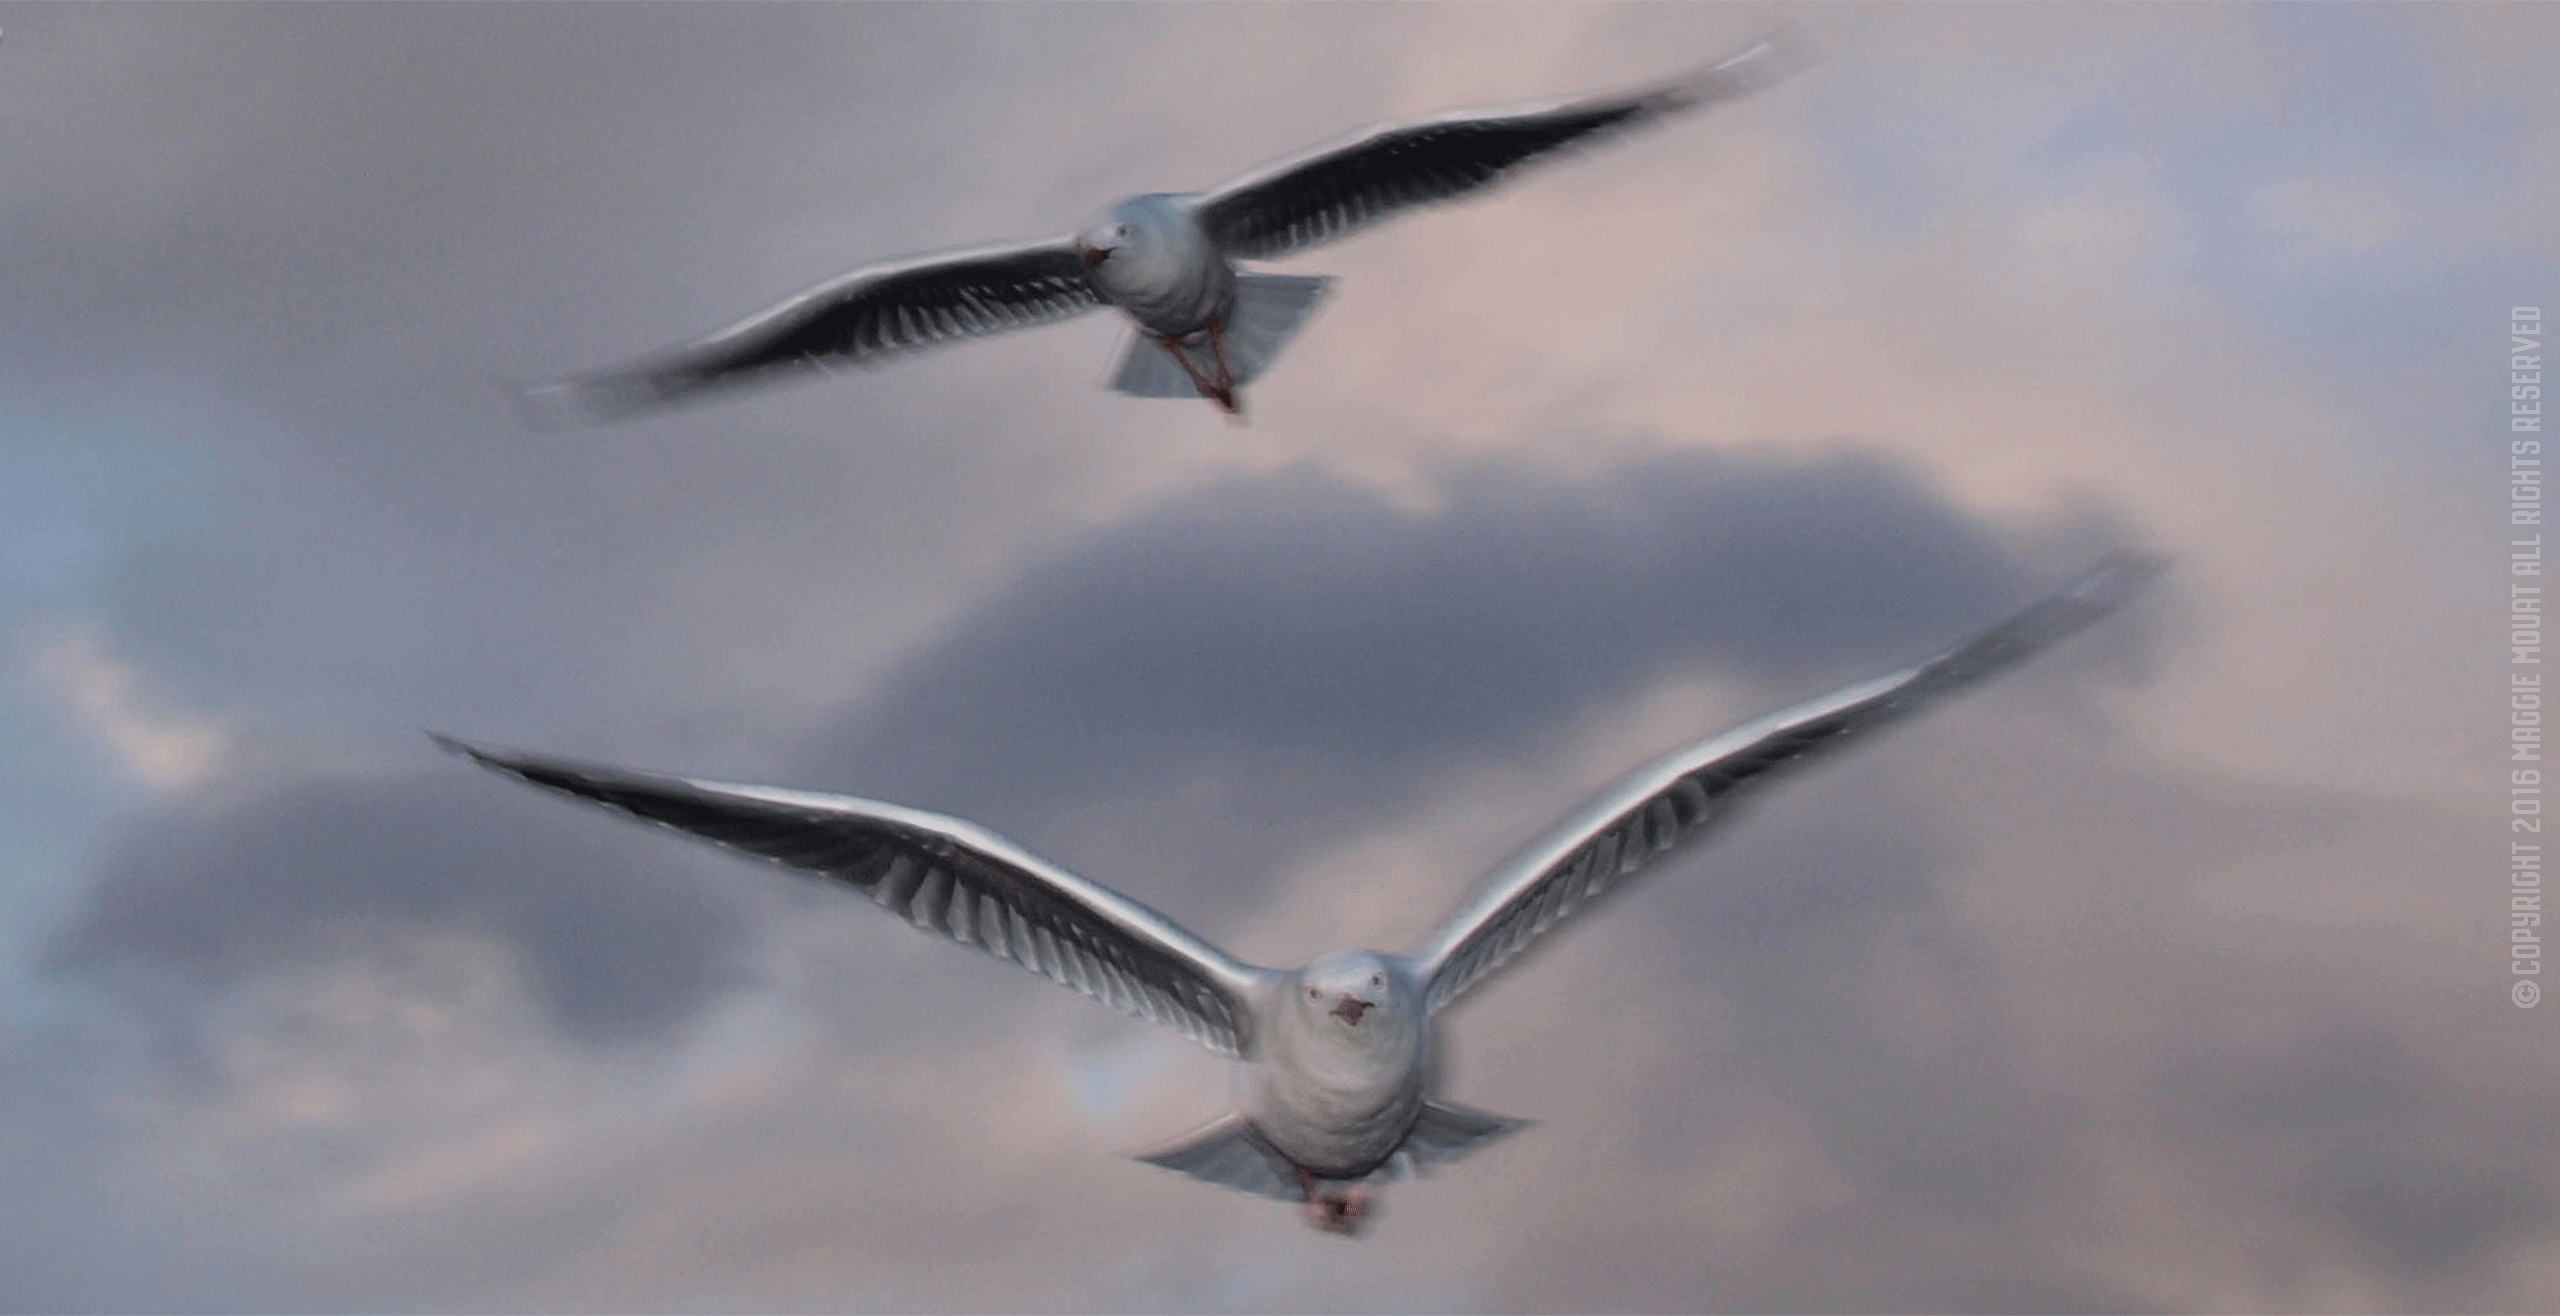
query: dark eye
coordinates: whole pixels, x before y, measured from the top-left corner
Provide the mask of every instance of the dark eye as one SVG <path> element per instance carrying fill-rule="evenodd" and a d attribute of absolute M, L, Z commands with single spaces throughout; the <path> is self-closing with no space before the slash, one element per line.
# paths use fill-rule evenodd
<path fill-rule="evenodd" d="M 1377 975 L 1373 974 L 1370 985 L 1374 987 L 1382 986 L 1383 982 L 1382 975 Z"/>
<path fill-rule="evenodd" d="M 1125 238 L 1129 236 L 1130 232 L 1129 226 L 1125 224 L 1121 224 L 1116 227 L 1115 232 L 1115 236 Z"/>
<path fill-rule="evenodd" d="M 1310 987 L 1307 992 L 1309 999 L 1320 999 L 1320 991 L 1316 988 Z"/>

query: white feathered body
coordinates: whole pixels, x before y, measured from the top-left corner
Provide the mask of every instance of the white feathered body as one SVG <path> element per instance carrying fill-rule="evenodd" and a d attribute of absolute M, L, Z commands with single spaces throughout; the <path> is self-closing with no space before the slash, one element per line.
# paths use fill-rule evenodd
<path fill-rule="evenodd" d="M 1186 338 L 1202 332 L 1213 318 L 1230 318 L 1236 297 L 1237 274 L 1223 254 L 1173 194 L 1151 194 L 1128 199 L 1111 208 L 1092 230 L 1094 244 L 1111 243 L 1109 259 L 1089 270 L 1088 277 L 1097 292 L 1154 333 Z"/>
<path fill-rule="evenodd" d="M 1397 974 L 1393 984 L 1356 1024 L 1347 1024 L 1329 1011 L 1334 992 L 1310 1003 L 1303 985 L 1287 986 L 1291 999 L 1266 1013 L 1260 1053 L 1240 1078 L 1239 1109 L 1274 1147 L 1319 1178 L 1353 1179 L 1375 1170 L 1402 1146 L 1421 1115 L 1431 1082 L 1430 1028 L 1418 995 Z"/>

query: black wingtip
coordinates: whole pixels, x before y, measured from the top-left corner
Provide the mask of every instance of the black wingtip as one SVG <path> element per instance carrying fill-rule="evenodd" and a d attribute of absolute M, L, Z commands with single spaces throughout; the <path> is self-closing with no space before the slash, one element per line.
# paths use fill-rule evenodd
<path fill-rule="evenodd" d="M 460 739 L 432 729 L 423 729 L 423 733 L 438 747 L 447 752 L 493 769 L 503 771 L 510 770 L 507 764 L 490 752 Z"/>
<path fill-rule="evenodd" d="M 593 778 L 599 773 L 612 773 L 610 769 L 596 768 L 532 754 L 486 748 L 429 729 L 424 733 L 443 749 L 498 774 L 526 784 L 594 802 L 602 802 Z"/>
<path fill-rule="evenodd" d="M 424 733 L 441 749 L 496 772 L 528 781 L 539 760 L 476 745 L 428 728 Z"/>

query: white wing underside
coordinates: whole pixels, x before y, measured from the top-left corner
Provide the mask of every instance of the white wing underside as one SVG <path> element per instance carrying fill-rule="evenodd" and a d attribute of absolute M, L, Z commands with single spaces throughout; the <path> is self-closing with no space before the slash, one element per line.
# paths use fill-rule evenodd
<path fill-rule="evenodd" d="M 1565 919 L 1667 856 L 1707 836 L 1751 790 L 2016 665 L 2113 611 L 2165 566 L 2159 559 L 2121 554 L 2065 590 L 1923 663 L 1837 690 L 1661 757 L 1628 774 L 1490 874 L 1415 959 L 1432 1010 L 1447 1005 Z"/>
<path fill-rule="evenodd" d="M 757 381 L 866 366 L 945 343 L 1053 322 L 1092 310 L 1102 304 L 1081 269 L 1079 251 L 1072 237 L 984 245 L 878 262 L 819 284 L 689 345 L 612 368 L 532 388 L 519 395 L 527 420 L 542 430 L 621 420 Z"/>
<path fill-rule="evenodd" d="M 529 784 L 678 831 L 855 890 L 916 927 L 1007 960 L 1131 1015 L 1157 1022 L 1225 1056 L 1248 1058 L 1254 1049 L 1252 1006 L 1269 971 L 1240 963 L 1148 907 L 1030 854 L 1002 837 L 961 820 L 853 797 L 669 777 L 547 758 L 482 750 L 439 735 L 439 744 Z"/>

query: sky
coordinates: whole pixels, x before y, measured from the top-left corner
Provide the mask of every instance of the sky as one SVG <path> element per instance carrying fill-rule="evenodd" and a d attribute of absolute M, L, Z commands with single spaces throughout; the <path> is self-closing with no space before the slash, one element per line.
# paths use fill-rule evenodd
<path fill-rule="evenodd" d="M 0 4 L 0 1132 L 0 1311 L 2547 1310 L 2560 1287 L 2560 1006 L 2510 1003 L 2503 719 L 2508 312 L 2560 301 L 2560 13 L 2542 6 L 157 5 Z M 2130 545 L 2176 558 L 2144 600 L 2017 675 L 1770 794 L 1718 840 L 1580 920 L 1449 1018 L 1447 1096 L 1536 1126 L 1423 1182 L 1395 1186 L 1359 1241 L 1127 1158 L 1226 1110 L 1229 1070 L 1180 1039 L 899 927 L 856 899 L 511 785 L 434 750 L 422 730 L 650 769 L 875 797 L 977 820 L 1259 964 L 1418 943 L 1484 868 L 1639 760 L 1951 642 Z M 1717 56 L 1792 16 L 1827 54 L 1795 81 L 1274 266 L 1340 280 L 1233 426 L 1207 406 L 1103 391 L 1123 328 L 1100 315 L 599 430 L 527 433 L 509 386 L 675 345 L 870 259 L 1068 229 L 1122 195 L 1199 187 L 1368 122 L 1635 84 Z"/>

